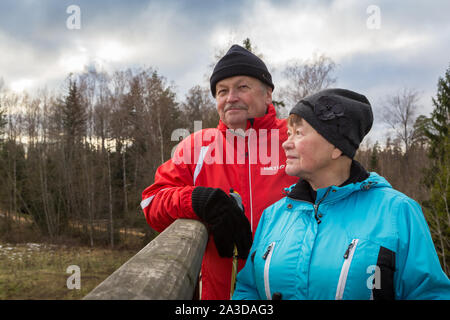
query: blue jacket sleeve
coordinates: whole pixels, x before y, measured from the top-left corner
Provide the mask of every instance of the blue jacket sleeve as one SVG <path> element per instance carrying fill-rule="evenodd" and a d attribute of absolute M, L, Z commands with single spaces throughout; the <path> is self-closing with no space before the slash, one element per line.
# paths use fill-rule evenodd
<path fill-rule="evenodd" d="M 257 249 L 261 240 L 261 235 L 263 234 L 264 226 L 265 211 L 264 211 L 259 221 L 258 225 L 250 252 L 245 265 L 243 269 L 238 273 L 236 283 L 236 287 L 233 295 L 232 300 L 262 300 L 258 292 L 255 280 L 254 267 L 252 256 Z"/>
<path fill-rule="evenodd" d="M 412 199 L 406 198 L 398 202 L 397 215 L 397 226 L 399 241 L 397 268 L 394 279 L 396 288 L 396 299 L 412 299 L 416 300 L 446 299 L 450 299 L 450 281 L 442 269 L 432 240 L 428 226 L 423 214 L 420 206 Z"/>

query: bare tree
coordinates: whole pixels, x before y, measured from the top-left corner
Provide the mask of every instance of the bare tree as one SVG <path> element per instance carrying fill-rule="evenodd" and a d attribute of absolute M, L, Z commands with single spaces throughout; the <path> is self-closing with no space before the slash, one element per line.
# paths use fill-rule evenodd
<path fill-rule="evenodd" d="M 110 240 L 110 244 L 111 248 L 114 248 L 114 232 L 113 211 L 113 201 L 112 188 L 111 167 L 110 154 L 109 147 L 106 152 L 107 156 L 108 178 L 108 204 L 109 222 Z"/>
<path fill-rule="evenodd" d="M 292 107 L 304 97 L 319 91 L 332 85 L 335 84 L 336 80 L 332 75 L 336 68 L 335 62 L 330 58 L 322 54 L 318 56 L 314 55 L 311 59 L 305 61 L 295 60 L 287 64 L 283 72 L 284 77 L 288 80 L 288 84 L 280 90 L 279 96 L 283 98 L 286 102 L 285 105 Z"/>
<path fill-rule="evenodd" d="M 396 135 L 403 143 L 405 153 L 407 154 L 413 143 L 416 129 L 414 125 L 418 108 L 419 93 L 413 89 L 406 89 L 396 94 L 388 96 L 385 101 L 383 107 L 383 121 L 393 129 Z"/>
<path fill-rule="evenodd" d="M 214 100 L 212 99 L 209 88 L 203 88 L 197 85 L 190 89 L 186 96 L 185 101 L 181 106 L 184 110 L 185 116 L 188 121 L 189 128 L 193 133 L 194 127 L 194 121 L 202 121 L 202 127 L 205 128 L 216 127 L 218 123 L 219 119 Z"/>
<path fill-rule="evenodd" d="M 23 149 L 19 146 L 21 138 L 21 132 L 24 120 L 23 113 L 20 107 L 28 102 L 28 98 L 25 93 L 22 97 L 17 94 L 8 92 L 2 95 L 2 104 L 5 113 L 4 124 L 4 132 L 6 135 L 6 141 L 3 147 L 4 151 L 3 167 L 6 175 L 5 183 L 7 198 L 8 208 L 6 212 L 7 222 L 9 224 L 9 215 L 16 214 L 18 206 L 17 202 L 19 194 L 18 189 L 18 163 L 22 159 Z"/>

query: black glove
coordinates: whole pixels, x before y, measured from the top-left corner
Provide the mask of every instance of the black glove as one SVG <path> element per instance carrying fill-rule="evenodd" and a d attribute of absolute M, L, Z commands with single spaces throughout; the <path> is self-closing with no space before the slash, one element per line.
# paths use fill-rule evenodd
<path fill-rule="evenodd" d="M 207 224 L 213 237 L 218 252 L 221 257 L 233 257 L 234 245 L 236 245 L 238 252 L 238 257 L 242 259 L 246 259 L 252 244 L 252 234 L 250 224 L 247 218 L 238 206 L 235 201 L 228 196 L 224 191 L 219 188 L 196 187 L 192 194 L 192 206 L 194 211 L 200 219 Z"/>

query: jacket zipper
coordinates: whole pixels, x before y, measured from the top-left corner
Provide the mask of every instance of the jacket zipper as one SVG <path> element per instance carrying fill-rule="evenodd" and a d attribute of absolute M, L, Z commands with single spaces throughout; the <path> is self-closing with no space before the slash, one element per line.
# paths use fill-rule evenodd
<path fill-rule="evenodd" d="M 262 258 L 265 260 L 264 271 L 264 282 L 265 292 L 268 300 L 272 300 L 272 296 L 270 291 L 269 274 L 270 263 L 273 252 L 273 250 L 275 246 L 275 242 L 272 242 L 267 248 Z"/>
<path fill-rule="evenodd" d="M 329 193 L 331 189 L 332 188 L 328 188 L 324 196 L 320 199 L 318 203 L 313 205 L 314 209 L 314 216 L 318 224 L 322 223 L 321 222 L 321 220 L 318 216 L 318 208 L 319 206 L 322 202 L 327 196 Z"/>
<path fill-rule="evenodd" d="M 340 275 L 336 292 L 335 299 L 338 300 L 342 300 L 345 288 L 349 270 L 351 263 L 353 258 L 354 252 L 358 243 L 359 239 L 353 239 L 344 254 L 344 262 L 342 266 Z"/>
<path fill-rule="evenodd" d="M 297 199 L 287 196 L 288 198 L 293 200 L 296 201 L 307 203 L 312 205 L 314 210 L 314 216 L 318 224 L 322 223 L 321 222 L 321 220 L 318 215 L 318 208 L 319 206 L 325 199 L 329 193 L 331 189 L 332 188 L 328 188 L 327 192 L 325 194 L 322 199 L 321 198 L 317 204 L 305 200 L 301 200 Z"/>
<path fill-rule="evenodd" d="M 250 201 L 250 223 L 252 234 L 253 232 L 253 217 L 252 198 L 252 184 L 251 179 L 252 181 L 251 171 L 250 154 L 251 156 L 250 149 L 250 138 L 248 138 L 248 155 L 247 159 L 248 163 L 249 179 L 249 183 L 250 195 L 249 199 Z"/>

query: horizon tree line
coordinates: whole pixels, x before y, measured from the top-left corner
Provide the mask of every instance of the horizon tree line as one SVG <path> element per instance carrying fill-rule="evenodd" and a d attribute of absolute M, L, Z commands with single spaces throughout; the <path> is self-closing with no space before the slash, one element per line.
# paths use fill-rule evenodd
<path fill-rule="evenodd" d="M 202 120 L 203 128 L 217 126 L 219 118 L 209 89 L 196 84 L 190 89 L 183 100 L 179 101 L 173 86 L 153 68 L 136 68 L 107 73 L 91 69 L 79 74 L 70 74 L 65 81 L 65 92 L 53 94 L 43 90 L 34 96 L 9 92 L 0 86 L 0 226 L 4 234 L 11 232 L 12 220 L 22 214 L 30 216 L 37 230 L 55 241 L 64 235 L 78 237 L 91 246 L 102 244 L 116 247 L 123 237 L 118 229 L 140 228 L 147 233 L 146 242 L 153 235 L 140 209 L 141 192 L 153 182 L 154 174 L 159 165 L 170 158 L 172 149 L 178 141 L 170 140 L 174 129 L 185 128 L 192 132 L 194 121 Z M 416 200 L 422 205 L 437 251 L 445 272 L 450 273 L 449 153 L 450 66 L 438 83 L 436 97 L 432 99 L 434 110 L 430 116 L 418 115 L 418 91 L 405 89 L 385 99 L 383 121 L 395 131 L 395 137 L 386 135 L 384 141 L 361 147 L 356 157 L 368 171 L 376 171 L 387 179 L 394 187 Z M 284 75 L 291 85 L 282 89 L 273 100 L 280 117 L 285 115 L 287 107 L 303 97 L 335 84 L 337 79 L 332 76 L 337 64 L 323 54 L 308 61 L 295 61 L 286 67 Z M 249 39 L 243 45 L 253 50 Z"/>

